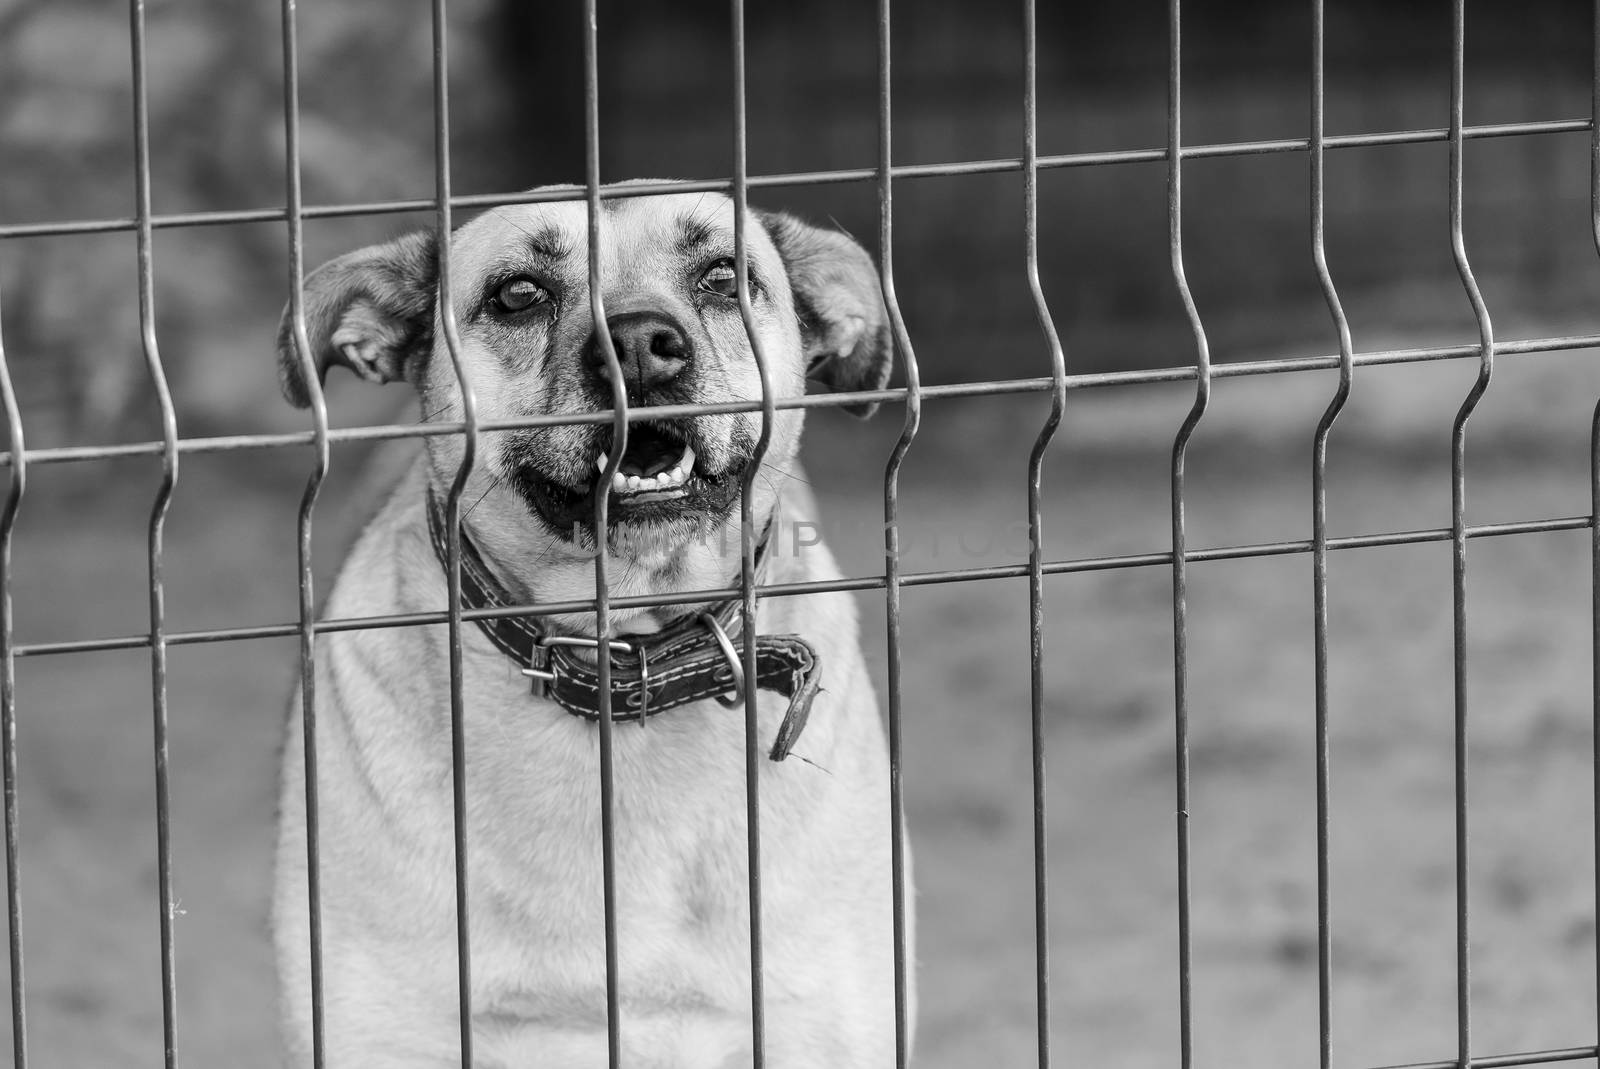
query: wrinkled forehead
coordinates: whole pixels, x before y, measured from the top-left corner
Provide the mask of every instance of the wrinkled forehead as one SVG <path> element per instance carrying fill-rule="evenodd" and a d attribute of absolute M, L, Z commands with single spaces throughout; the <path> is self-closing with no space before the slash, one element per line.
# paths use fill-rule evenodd
<path fill-rule="evenodd" d="M 734 255 L 735 214 L 732 200 L 722 192 L 708 192 L 605 199 L 601 202 L 600 249 L 602 271 L 608 283 L 632 276 L 656 274 L 683 261 Z M 537 262 L 549 268 L 585 276 L 588 267 L 589 219 L 584 200 L 505 206 L 488 211 L 459 229 L 452 239 L 452 266 L 463 283 L 470 286 L 520 263 Z M 749 219 L 746 234 L 751 262 L 774 260 L 777 254 L 763 228 Z"/>

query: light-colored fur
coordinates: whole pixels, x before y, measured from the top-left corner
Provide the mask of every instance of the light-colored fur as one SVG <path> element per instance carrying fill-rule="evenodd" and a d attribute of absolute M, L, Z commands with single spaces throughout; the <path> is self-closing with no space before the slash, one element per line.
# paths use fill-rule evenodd
<path fill-rule="evenodd" d="M 449 671 L 445 625 L 327 633 L 317 639 L 317 777 L 327 1061 L 333 1067 L 441 1067 L 459 1064 Z M 469 623 L 462 633 L 474 1048 L 480 1069 L 587 1069 L 608 1066 L 597 727 L 531 695 L 516 666 Z M 802 635 L 817 649 L 823 687 L 790 759 L 760 764 L 766 1064 L 774 1069 L 873 1069 L 894 1063 L 888 784 L 884 740 L 848 594 L 762 599 L 757 630 Z M 751 1064 L 744 712 L 706 700 L 614 729 L 616 905 L 622 1063 L 630 1069 L 741 1069 Z M 590 332 L 584 208 L 571 202 L 496 209 L 454 234 L 450 259 L 461 345 L 483 419 L 593 409 L 574 393 L 576 340 Z M 323 610 L 333 618 L 436 612 L 447 604 L 445 577 L 427 537 L 426 489 L 444 495 L 462 456 L 459 436 L 435 436 L 351 550 Z M 352 293 L 347 282 L 370 268 L 356 255 L 308 280 L 310 347 L 320 363 L 350 362 L 367 377 L 412 379 L 428 419 L 459 419 L 459 391 L 434 311 L 430 353 L 402 354 L 379 295 Z M 548 601 L 593 597 L 593 564 L 585 547 L 550 534 L 508 484 L 490 433 L 464 497 L 467 529 L 501 579 L 520 597 Z M 274 922 L 288 1065 L 309 1065 L 311 1020 L 304 755 L 299 697 L 291 706 L 283 771 Z M 608 308 L 674 284 L 673 229 L 686 217 L 708 225 L 731 248 L 732 205 L 723 196 L 672 195 L 621 201 L 605 213 L 602 256 Z M 737 585 L 738 509 L 695 538 L 688 527 L 618 533 L 608 559 L 613 597 Z M 795 459 L 801 412 L 781 413 L 754 500 L 758 518 L 778 515 L 769 546 L 768 583 L 838 577 L 828 549 L 815 541 L 817 514 Z M 487 272 L 529 233 L 558 233 L 570 243 L 562 312 L 540 335 L 514 337 L 473 315 Z M 787 263 L 760 220 L 750 219 L 750 257 L 765 283 L 755 318 L 778 395 L 803 393 L 806 362 L 822 333 L 797 319 Z M 706 314 L 707 352 L 697 401 L 760 397 L 742 321 L 719 307 Z M 702 418 L 710 465 L 731 464 L 759 426 L 759 413 Z M 553 429 L 532 439 L 541 465 L 592 463 L 592 429 Z M 788 703 L 781 694 L 760 693 L 760 749 L 765 754 Z M 663 622 L 649 612 L 614 612 L 614 631 L 649 632 Z M 559 622 L 592 634 L 592 614 Z"/>

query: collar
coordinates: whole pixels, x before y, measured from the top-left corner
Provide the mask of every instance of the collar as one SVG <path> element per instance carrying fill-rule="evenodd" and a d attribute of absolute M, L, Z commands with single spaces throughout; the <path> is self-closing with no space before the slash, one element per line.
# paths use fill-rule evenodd
<path fill-rule="evenodd" d="M 727 600 L 704 612 L 689 614 L 653 635 L 620 634 L 610 642 L 612 720 L 641 723 L 683 705 L 714 697 L 727 708 L 740 707 L 744 691 L 743 664 L 733 641 L 742 619 L 739 601 Z M 579 651 L 598 651 L 597 638 L 551 633 L 540 616 L 522 615 L 476 619 L 491 644 L 516 663 L 531 681 L 533 696 L 548 699 L 568 713 L 591 722 L 600 720 L 598 672 Z M 820 684 L 820 667 L 816 650 L 799 635 L 758 635 L 755 640 L 757 688 L 782 693 L 790 701 L 769 756 L 776 762 L 787 756 L 804 726 Z M 520 604 L 494 575 L 463 525 L 460 532 L 462 605 L 465 609 L 510 608 Z M 442 566 L 448 569 L 448 545 L 444 512 L 430 492 L 427 507 L 431 543 Z M 775 525 L 770 523 L 757 548 L 756 579 L 764 573 L 769 539 Z"/>

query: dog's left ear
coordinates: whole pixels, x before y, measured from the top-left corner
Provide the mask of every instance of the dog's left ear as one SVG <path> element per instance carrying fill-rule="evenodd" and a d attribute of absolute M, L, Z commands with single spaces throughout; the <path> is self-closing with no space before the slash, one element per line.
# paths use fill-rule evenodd
<path fill-rule="evenodd" d="M 305 279 L 303 288 L 307 339 L 319 382 L 333 364 L 346 366 L 362 378 L 374 382 L 418 379 L 418 367 L 431 350 L 437 277 L 436 242 L 433 231 L 417 231 L 387 243 L 354 251 L 319 267 Z M 292 316 L 286 307 L 280 322 L 277 341 L 281 387 L 285 397 L 297 407 L 309 407 L 312 397 L 294 341 Z"/>
<path fill-rule="evenodd" d="M 877 390 L 887 385 L 893 365 L 893 343 L 875 265 L 867 252 L 852 237 L 837 231 L 815 227 L 784 213 L 760 212 L 759 217 L 783 260 L 794 296 L 809 377 L 824 382 L 834 391 Z M 863 418 L 872 415 L 879 405 L 874 402 L 844 406 L 846 411 Z"/>

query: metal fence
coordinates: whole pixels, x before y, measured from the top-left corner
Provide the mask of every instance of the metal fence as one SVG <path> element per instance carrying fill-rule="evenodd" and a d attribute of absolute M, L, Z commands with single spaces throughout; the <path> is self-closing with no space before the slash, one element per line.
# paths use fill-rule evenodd
<path fill-rule="evenodd" d="M 282 0 L 285 152 L 285 207 L 162 215 L 152 212 L 144 0 L 130 0 L 136 209 L 134 217 L 0 226 L 0 239 L 123 231 L 137 235 L 139 307 L 145 363 L 161 409 L 161 440 L 102 447 L 26 448 L 16 389 L 0 348 L 0 389 L 7 415 L 9 487 L 0 521 L 0 699 L 14 1066 L 28 1064 L 23 908 L 19 893 L 15 659 L 137 647 L 150 650 L 165 1064 L 177 1066 L 184 1043 L 175 1009 L 174 904 L 169 826 L 167 656 L 173 646 L 298 635 L 304 711 L 315 1062 L 322 1065 L 323 1000 L 319 919 L 314 656 L 320 636 L 353 630 L 447 624 L 449 634 L 462 1065 L 472 1062 L 461 633 L 468 622 L 503 616 L 594 610 L 601 642 L 609 636 L 611 609 L 739 598 L 743 607 L 752 1031 L 758 1066 L 764 1063 L 759 798 L 754 614 L 759 600 L 826 591 L 883 591 L 887 609 L 888 701 L 893 867 L 898 1065 L 907 1061 L 905 875 L 902 841 L 901 589 L 912 586 L 1026 577 L 1029 591 L 1038 1064 L 1051 1064 L 1044 724 L 1046 576 L 1107 569 L 1171 567 L 1172 581 L 1180 1065 L 1193 1062 L 1190 910 L 1187 574 L 1191 562 L 1308 554 L 1314 594 L 1318 966 L 1321 1066 L 1332 1066 L 1333 897 L 1329 874 L 1328 554 L 1350 548 L 1448 541 L 1453 548 L 1457 1053 L 1426 1066 L 1506 1066 L 1594 1060 L 1597 1046 L 1487 1055 L 1473 1048 L 1468 833 L 1467 557 L 1470 540 L 1519 533 L 1589 529 L 1596 563 L 1595 634 L 1600 643 L 1600 407 L 1591 452 L 1592 511 L 1586 515 L 1473 526 L 1466 519 L 1465 443 L 1469 419 L 1491 384 L 1496 357 L 1600 346 L 1600 334 L 1497 340 L 1463 238 L 1463 157 L 1469 140 L 1588 132 L 1591 139 L 1591 224 L 1600 247 L 1600 129 L 1591 118 L 1471 127 L 1464 123 L 1465 0 L 1454 0 L 1449 127 L 1328 135 L 1324 128 L 1323 0 L 1312 0 L 1310 131 L 1306 138 L 1202 145 L 1183 144 L 1181 1 L 1169 0 L 1168 144 L 1139 150 L 1041 156 L 1037 147 L 1035 1 L 1025 0 L 1025 136 L 1019 157 L 911 166 L 894 165 L 890 0 L 878 2 L 878 162 L 874 168 L 752 176 L 746 170 L 744 14 L 742 0 L 731 0 L 735 145 L 732 177 L 648 185 L 601 185 L 596 0 L 585 0 L 586 189 L 457 197 L 452 190 L 445 1 L 432 0 L 436 195 L 430 200 L 308 206 L 302 202 L 295 0 Z M 302 221 L 433 209 L 439 235 L 449 234 L 457 210 L 583 198 L 589 213 L 591 313 L 603 322 L 597 248 L 602 200 L 685 191 L 726 191 L 736 203 L 739 300 L 764 385 L 759 401 L 628 409 L 609 336 L 598 333 L 614 386 L 614 411 L 500 421 L 478 420 L 454 322 L 448 256 L 439 256 L 440 332 L 460 380 L 463 420 L 332 430 L 306 338 L 303 302 Z M 740 586 L 665 597 L 608 598 L 605 554 L 597 554 L 594 600 L 467 610 L 461 605 L 461 496 L 482 435 L 515 428 L 609 422 L 620 444 L 634 421 L 730 412 L 762 412 L 763 442 L 745 478 Z M 182 437 L 155 330 L 153 271 L 156 230 L 281 221 L 289 237 L 289 288 L 294 337 L 312 399 L 313 427 L 300 433 Z M 780 399 L 772 396 L 749 301 L 743 212 L 750 189 L 861 182 L 877 185 L 881 282 L 905 385 L 882 390 Z M 1148 371 L 1072 374 L 1038 279 L 1038 177 L 1040 169 L 1112 166 L 1165 161 L 1171 273 L 1194 335 L 1194 362 Z M 1040 330 L 1039 377 L 923 387 L 895 290 L 893 195 L 896 181 L 1012 171 L 1023 176 L 1019 234 Z M 1339 340 L 1337 355 L 1212 365 L 1205 329 L 1185 281 L 1182 178 L 1188 159 L 1304 152 L 1309 161 L 1310 251 Z M 1324 155 L 1330 148 L 1444 142 L 1449 146 L 1450 233 L 1455 265 L 1478 324 L 1478 344 L 1357 353 L 1324 252 Z M 158 456 L 163 466 L 148 525 L 149 632 L 51 643 L 18 643 L 13 626 L 11 548 L 30 466 Z M 466 449 L 447 501 L 450 605 L 440 612 L 381 618 L 315 619 L 311 559 L 312 522 L 334 443 L 460 434 Z M 170 631 L 164 609 L 164 524 L 185 455 L 309 446 L 316 455 L 298 511 L 300 619 L 278 625 Z M 830 581 L 757 586 L 749 490 L 776 410 L 864 403 L 901 405 L 904 427 L 883 469 L 883 573 Z M 1029 393 L 1052 398 L 1027 466 L 1030 555 L 1026 563 L 911 573 L 901 571 L 897 497 L 901 465 L 915 441 L 924 400 Z M 1193 381 L 1194 402 L 1176 432 L 1171 457 L 1171 550 L 1166 552 L 1046 560 L 1042 548 L 1041 482 L 1052 438 L 1069 411 L 1068 394 L 1132 384 Z M 1185 528 L 1185 458 L 1216 379 L 1336 369 L 1340 379 L 1311 440 L 1311 537 L 1290 541 L 1191 549 Z M 1450 527 L 1330 538 L 1325 487 L 1329 444 L 1359 367 L 1457 359 L 1478 361 L 1478 374 L 1453 423 Z M 599 740 L 603 838 L 607 1020 L 612 1065 L 621 1065 L 612 815 L 613 748 L 608 659 L 601 656 Z M 1594 113 L 1600 115 L 1600 32 L 1596 29 Z M 606 494 L 596 501 L 597 539 L 607 538 Z M 612 449 L 611 476 L 626 446 Z"/>

